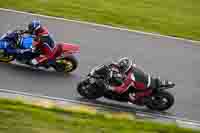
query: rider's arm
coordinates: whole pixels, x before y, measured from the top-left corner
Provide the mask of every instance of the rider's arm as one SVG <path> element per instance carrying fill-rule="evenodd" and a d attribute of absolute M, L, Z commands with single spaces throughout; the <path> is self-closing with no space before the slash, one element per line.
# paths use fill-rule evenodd
<path fill-rule="evenodd" d="M 25 52 L 31 52 L 33 50 L 31 49 L 26 49 L 14 48 L 10 48 L 12 47 L 6 49 L 7 53 L 12 54 L 23 54 Z"/>
<path fill-rule="evenodd" d="M 112 66 L 111 68 L 112 74 L 111 80 L 110 81 L 111 85 L 115 86 L 119 86 L 122 85 L 124 80 L 123 81 L 123 76 L 120 72 L 119 70 L 116 66 Z"/>

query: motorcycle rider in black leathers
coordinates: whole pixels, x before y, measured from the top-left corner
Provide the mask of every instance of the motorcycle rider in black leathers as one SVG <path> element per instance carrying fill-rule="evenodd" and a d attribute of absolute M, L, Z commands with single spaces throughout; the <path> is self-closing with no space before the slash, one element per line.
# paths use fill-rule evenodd
<path fill-rule="evenodd" d="M 154 78 L 149 74 L 146 73 L 137 67 L 136 66 L 128 57 L 122 57 L 124 58 L 120 58 L 117 62 L 109 64 L 109 67 L 111 67 L 112 73 L 112 83 L 115 82 L 115 87 L 109 87 L 109 89 L 115 92 L 120 94 L 116 87 L 116 86 L 120 86 L 123 84 L 124 80 L 130 72 L 131 73 L 132 73 L 135 81 L 134 88 L 140 90 L 139 92 L 135 93 L 130 93 L 129 96 L 129 100 L 131 103 L 135 103 L 138 99 L 143 97 L 144 95 L 145 97 L 146 89 L 151 89 L 168 86 L 169 85 L 174 85 L 173 83 L 169 82 L 166 80 L 162 81 L 158 78 Z M 124 91 L 123 93 L 125 93 Z M 123 87 L 122 88 L 123 90 Z"/>

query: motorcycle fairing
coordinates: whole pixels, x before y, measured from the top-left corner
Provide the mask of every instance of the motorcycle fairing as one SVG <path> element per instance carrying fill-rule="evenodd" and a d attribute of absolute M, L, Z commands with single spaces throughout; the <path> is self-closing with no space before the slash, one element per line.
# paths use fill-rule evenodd
<path fill-rule="evenodd" d="M 0 49 L 4 49 L 8 48 L 9 43 L 7 41 L 1 40 L 0 41 Z"/>
<path fill-rule="evenodd" d="M 22 37 L 20 41 L 19 46 L 21 49 L 31 49 L 33 44 L 33 38 L 30 36 L 26 36 L 28 37 Z"/>
<path fill-rule="evenodd" d="M 56 45 L 60 45 L 59 44 L 62 46 L 62 50 L 65 54 L 65 52 L 70 53 L 75 53 L 80 51 L 80 46 L 72 44 L 66 43 L 60 43 Z"/>

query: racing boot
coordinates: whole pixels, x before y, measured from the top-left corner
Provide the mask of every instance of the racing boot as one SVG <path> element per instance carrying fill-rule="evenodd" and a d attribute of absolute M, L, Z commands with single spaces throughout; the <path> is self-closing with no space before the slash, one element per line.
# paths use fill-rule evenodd
<path fill-rule="evenodd" d="M 148 97 L 152 91 L 150 88 L 149 90 L 147 90 L 140 92 L 133 93 L 129 93 L 129 102 L 127 103 L 132 104 L 141 105 L 141 106 L 145 104 L 147 101 L 148 103 L 147 99 L 148 101 Z"/>
<path fill-rule="evenodd" d="M 43 55 L 41 55 L 35 58 L 30 61 L 30 64 L 35 67 L 39 67 L 40 66 L 48 61 L 47 57 Z"/>
<path fill-rule="evenodd" d="M 134 104 L 139 105 L 143 105 L 142 100 L 141 102 L 142 96 L 137 95 L 139 94 L 133 93 L 129 93 L 129 99 L 128 104 Z"/>
<path fill-rule="evenodd" d="M 135 93 L 129 93 L 129 99 L 128 103 L 131 104 L 135 104 L 136 98 L 136 97 Z"/>

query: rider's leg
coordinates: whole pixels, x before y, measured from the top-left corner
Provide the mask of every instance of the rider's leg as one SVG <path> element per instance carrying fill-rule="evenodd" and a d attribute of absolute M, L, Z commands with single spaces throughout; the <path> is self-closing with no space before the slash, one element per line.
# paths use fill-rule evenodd
<path fill-rule="evenodd" d="M 31 63 L 34 65 L 42 64 L 42 63 L 52 60 L 54 57 L 54 48 L 51 48 L 47 45 L 49 44 L 43 44 L 43 52 L 42 50 L 43 54 L 38 57 L 35 58 L 31 60 Z"/>
<path fill-rule="evenodd" d="M 152 91 L 152 89 L 146 89 L 146 90 L 138 92 L 133 93 L 129 93 L 129 99 L 131 103 L 135 103 L 140 102 L 140 100 L 146 96 L 150 96 L 149 95 Z"/>
<path fill-rule="evenodd" d="M 134 92 L 129 93 L 129 98 L 130 102 L 135 103 L 136 102 L 141 98 L 147 95 L 148 93 L 148 89 L 144 83 L 138 82 L 136 84 L 135 82 L 135 86 L 134 90 L 135 88 Z"/>

